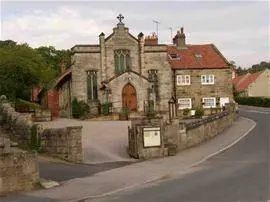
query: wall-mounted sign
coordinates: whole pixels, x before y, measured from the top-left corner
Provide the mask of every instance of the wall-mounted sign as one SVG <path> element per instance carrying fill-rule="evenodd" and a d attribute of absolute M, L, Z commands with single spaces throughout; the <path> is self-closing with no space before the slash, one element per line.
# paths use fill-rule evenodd
<path fill-rule="evenodd" d="M 144 147 L 150 147 L 161 146 L 160 128 L 161 127 L 145 127 L 147 128 L 143 128 L 143 135 Z"/>

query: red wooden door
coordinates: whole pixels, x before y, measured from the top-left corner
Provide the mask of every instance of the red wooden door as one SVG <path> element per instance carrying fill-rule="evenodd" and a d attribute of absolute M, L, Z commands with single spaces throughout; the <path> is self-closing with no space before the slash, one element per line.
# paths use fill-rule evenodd
<path fill-rule="evenodd" d="M 132 111 L 136 111 L 137 109 L 137 102 L 136 91 L 134 87 L 130 84 L 129 83 L 125 85 L 123 89 L 122 95 L 123 107 L 127 107 L 128 109 Z"/>

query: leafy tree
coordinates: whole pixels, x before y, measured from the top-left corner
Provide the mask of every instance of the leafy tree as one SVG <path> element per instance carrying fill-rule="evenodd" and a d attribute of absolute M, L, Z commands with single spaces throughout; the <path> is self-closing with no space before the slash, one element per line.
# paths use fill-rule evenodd
<path fill-rule="evenodd" d="M 40 83 L 42 83 L 45 85 L 49 85 L 49 81 L 54 77 L 51 70 L 42 57 L 33 49 L 26 44 L 18 44 L 10 39 L 5 41 L 0 41 L 0 94 L 5 94 L 11 99 L 21 98 L 23 99 L 30 100 L 31 90 Z"/>
<path fill-rule="evenodd" d="M 268 68 L 269 70 L 270 68 L 270 62 L 267 62 L 264 61 L 260 62 L 260 64 L 256 64 L 252 65 L 252 67 L 248 69 L 248 72 L 252 73 L 256 72 L 261 71 Z"/>
<path fill-rule="evenodd" d="M 57 76 L 61 73 L 61 67 L 63 64 L 64 68 L 69 68 L 71 65 L 71 52 L 68 50 L 56 50 L 55 47 L 51 46 L 45 47 L 47 46 L 42 46 L 36 49 L 35 49 L 39 55 L 43 57 L 45 60 L 48 66 L 50 66 L 53 71 L 54 71 L 56 77 Z"/>

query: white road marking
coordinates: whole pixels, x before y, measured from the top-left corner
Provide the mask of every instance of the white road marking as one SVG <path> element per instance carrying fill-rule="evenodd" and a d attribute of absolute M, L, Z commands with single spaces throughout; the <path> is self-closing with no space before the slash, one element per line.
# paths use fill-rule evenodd
<path fill-rule="evenodd" d="M 270 112 L 260 111 L 256 110 L 242 109 L 241 108 L 242 111 L 254 113 L 266 114 L 270 114 Z"/>
<path fill-rule="evenodd" d="M 230 144 L 219 150 L 207 156 L 201 160 L 193 164 L 186 169 L 188 169 L 192 167 L 196 166 L 202 163 L 212 157 L 228 149 L 236 144 L 247 135 L 255 128 L 256 124 L 256 122 L 250 119 L 242 117 L 243 118 L 248 120 L 252 122 L 253 122 L 253 126 L 246 131 L 243 135 L 238 138 Z"/>

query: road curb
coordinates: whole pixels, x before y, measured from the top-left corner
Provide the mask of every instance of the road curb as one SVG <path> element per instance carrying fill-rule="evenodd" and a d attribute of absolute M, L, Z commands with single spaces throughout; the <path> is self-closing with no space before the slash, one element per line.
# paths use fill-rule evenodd
<path fill-rule="evenodd" d="M 171 172 L 166 174 L 177 175 L 181 174 L 184 171 L 186 171 L 206 161 L 212 157 L 230 148 L 236 144 L 250 133 L 256 126 L 257 125 L 256 122 L 251 119 L 241 116 L 241 118 L 245 119 L 252 122 L 252 125 L 246 132 L 231 143 L 224 147 L 213 153 L 208 155 L 201 160 L 198 161 L 185 168 L 181 169 L 180 170 L 176 172 Z M 85 200 L 90 199 L 102 198 L 110 195 L 115 194 L 119 192 L 127 190 L 140 186 L 157 181 L 160 181 L 162 178 L 162 176 L 158 176 L 151 179 L 149 179 L 141 183 L 134 184 L 129 186 L 113 190 L 102 194 L 94 195 L 82 198 L 75 200 L 79 202 L 84 202 Z"/>

